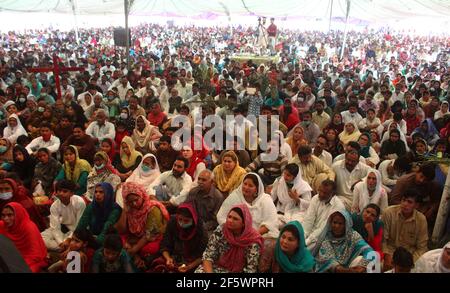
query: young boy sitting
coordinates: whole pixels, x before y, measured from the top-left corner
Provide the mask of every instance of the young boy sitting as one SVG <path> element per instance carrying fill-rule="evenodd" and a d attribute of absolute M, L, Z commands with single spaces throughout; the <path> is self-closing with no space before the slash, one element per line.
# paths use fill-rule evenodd
<path fill-rule="evenodd" d="M 385 272 L 386 273 L 410 273 L 414 266 L 414 262 L 412 254 L 409 251 L 402 247 L 398 247 L 394 252 L 393 257 L 393 269 Z"/>
<path fill-rule="evenodd" d="M 79 221 L 86 207 L 84 200 L 78 196 L 74 196 L 75 186 L 73 182 L 67 180 L 63 180 L 57 183 L 56 190 L 56 198 L 57 198 L 50 208 L 50 227 L 41 233 L 43 239 L 48 250 L 53 251 L 61 251 L 61 245 L 67 238 L 71 237 L 73 232 L 76 228 Z"/>
<path fill-rule="evenodd" d="M 97 250 L 94 256 L 92 267 L 92 273 L 134 273 L 131 263 L 131 258 L 123 248 L 122 240 L 118 234 L 110 234 L 105 237 L 104 245 L 102 249 Z"/>

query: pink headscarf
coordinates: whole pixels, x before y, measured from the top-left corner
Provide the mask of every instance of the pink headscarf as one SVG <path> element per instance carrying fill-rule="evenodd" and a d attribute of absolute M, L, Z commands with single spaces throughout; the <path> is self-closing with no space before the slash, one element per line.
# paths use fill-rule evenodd
<path fill-rule="evenodd" d="M 231 247 L 227 252 L 222 255 L 217 264 L 231 272 L 242 272 L 246 260 L 245 253 L 246 248 L 256 242 L 260 247 L 260 251 L 262 254 L 264 242 L 262 237 L 257 230 L 253 228 L 252 223 L 252 217 L 250 212 L 246 204 L 240 204 L 232 207 L 232 208 L 238 208 L 242 211 L 243 215 L 244 227 L 242 234 L 236 237 L 232 232 L 227 226 L 227 222 L 223 226 L 223 233 L 226 239 Z"/>
<path fill-rule="evenodd" d="M 144 234 L 147 221 L 148 214 L 153 207 L 155 206 L 160 209 L 163 216 L 166 220 L 169 220 L 169 214 L 167 210 L 163 204 L 157 201 L 150 199 L 143 186 L 137 183 L 131 182 L 125 182 L 122 186 L 122 194 L 125 205 L 127 198 L 130 194 L 134 194 L 140 197 L 143 201 L 142 206 L 138 209 L 129 209 L 127 212 L 127 220 L 129 232 L 139 237 L 140 237 Z"/>

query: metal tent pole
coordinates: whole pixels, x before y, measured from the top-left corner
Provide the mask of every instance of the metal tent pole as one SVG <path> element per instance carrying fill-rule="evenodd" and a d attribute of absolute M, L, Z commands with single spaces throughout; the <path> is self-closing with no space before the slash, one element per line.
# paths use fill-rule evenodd
<path fill-rule="evenodd" d="M 330 10 L 329 21 L 329 25 L 328 32 L 330 32 L 331 28 L 332 14 L 333 10 L 334 0 L 330 0 Z"/>
<path fill-rule="evenodd" d="M 129 37 L 130 39 L 129 30 L 129 26 L 128 22 L 130 3 L 129 5 L 129 0 L 124 0 L 125 12 L 125 28 L 126 46 L 126 55 L 127 69 L 129 72 L 131 68 L 130 59 L 130 44 Z"/>
<path fill-rule="evenodd" d="M 348 29 L 348 24 L 350 9 L 351 0 L 346 0 L 347 4 L 346 15 L 346 19 L 344 33 L 344 37 L 341 51 L 340 60 L 344 59 L 343 58 L 344 53 L 347 39 Z"/>
<path fill-rule="evenodd" d="M 76 10 L 76 0 L 70 0 L 71 4 L 72 12 L 73 12 L 75 28 L 75 32 L 76 40 L 77 44 L 79 44 L 79 35 L 78 24 Z"/>

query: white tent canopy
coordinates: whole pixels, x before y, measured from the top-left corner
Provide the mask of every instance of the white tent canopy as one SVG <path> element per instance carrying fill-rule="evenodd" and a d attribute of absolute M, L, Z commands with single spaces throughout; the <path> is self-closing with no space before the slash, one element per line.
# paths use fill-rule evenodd
<path fill-rule="evenodd" d="M 225 16 L 229 14 L 234 15 L 263 15 L 269 17 L 287 18 L 302 17 L 329 18 L 331 2 L 333 17 L 345 17 L 346 5 L 346 0 L 258 0 L 135 0 L 131 9 L 131 15 L 151 16 L 190 17 L 207 17 L 212 15 Z M 351 18 L 374 22 L 381 22 L 419 17 L 446 20 L 450 18 L 450 1 L 446 0 L 351 0 Z M 124 0 L 48 0 L 44 1 L 30 0 L 0 0 L 0 11 L 11 12 L 33 12 L 72 13 L 72 1 L 74 1 L 76 14 L 83 15 L 93 14 L 98 15 L 123 14 Z"/>

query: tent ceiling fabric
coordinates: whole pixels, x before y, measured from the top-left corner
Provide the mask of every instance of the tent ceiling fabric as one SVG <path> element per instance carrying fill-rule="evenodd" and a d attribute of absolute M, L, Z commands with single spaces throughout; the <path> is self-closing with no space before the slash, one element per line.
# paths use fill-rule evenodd
<path fill-rule="evenodd" d="M 346 0 L 314 0 L 220 0 L 135 0 L 131 10 L 131 15 L 148 15 L 190 17 L 199 17 L 211 15 L 225 16 L 229 12 L 231 16 L 248 15 L 259 15 L 288 18 L 302 17 L 328 18 L 330 5 L 333 1 L 333 17 L 345 17 Z M 418 17 L 449 19 L 450 11 L 450 1 L 444 0 L 351 0 L 351 8 L 350 17 L 370 21 L 384 21 Z M 27 12 L 39 12 L 72 13 L 71 0 L 0 0 L 0 11 Z M 76 13 L 82 15 L 94 14 L 92 15 L 122 14 L 124 9 L 124 0 L 74 0 L 76 5 Z"/>

